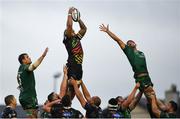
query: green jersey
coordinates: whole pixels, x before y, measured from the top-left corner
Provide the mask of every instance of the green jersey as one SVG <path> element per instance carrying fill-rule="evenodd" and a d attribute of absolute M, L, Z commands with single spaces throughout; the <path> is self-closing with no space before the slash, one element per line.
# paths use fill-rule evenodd
<path fill-rule="evenodd" d="M 117 110 L 120 112 L 124 115 L 124 118 L 131 118 L 131 110 L 128 108 L 130 107 L 123 109 L 121 107 Z"/>
<path fill-rule="evenodd" d="M 148 73 L 147 67 L 146 65 L 146 61 L 144 53 L 140 51 L 137 51 L 126 45 L 124 49 L 123 50 L 127 57 L 130 63 L 135 74 L 144 73 Z"/>
<path fill-rule="evenodd" d="M 160 117 L 161 118 L 176 118 L 176 114 L 174 113 L 161 112 Z"/>
<path fill-rule="evenodd" d="M 30 97 L 36 97 L 35 83 L 35 79 L 33 71 L 29 71 L 28 68 L 30 65 L 21 64 L 18 71 L 18 82 L 20 86 L 19 85 L 20 91 L 19 99 L 26 99 Z"/>
<path fill-rule="evenodd" d="M 128 108 L 124 110 L 123 113 L 125 118 L 131 118 L 131 112 L 130 114 L 131 110 Z"/>

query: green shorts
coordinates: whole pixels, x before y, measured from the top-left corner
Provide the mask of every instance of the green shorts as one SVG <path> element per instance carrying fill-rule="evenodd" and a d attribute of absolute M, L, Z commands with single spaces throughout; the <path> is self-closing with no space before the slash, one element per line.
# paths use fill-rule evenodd
<path fill-rule="evenodd" d="M 135 77 L 136 81 L 135 79 L 136 84 L 138 81 L 140 84 L 139 90 L 142 91 L 146 88 L 150 86 L 153 86 L 153 83 L 152 83 L 150 78 L 148 74 L 147 76 L 137 77 Z"/>
<path fill-rule="evenodd" d="M 19 99 L 19 101 L 24 110 L 31 109 L 38 109 L 38 102 L 36 97 L 28 97 L 30 98 L 22 99 L 23 98 Z"/>

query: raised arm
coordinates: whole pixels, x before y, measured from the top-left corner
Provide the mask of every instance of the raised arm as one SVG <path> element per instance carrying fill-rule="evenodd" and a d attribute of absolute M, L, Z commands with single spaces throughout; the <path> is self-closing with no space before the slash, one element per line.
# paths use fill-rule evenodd
<path fill-rule="evenodd" d="M 35 70 L 41 63 L 46 55 L 48 51 L 48 48 L 46 48 L 42 55 L 38 58 L 38 60 L 29 66 L 28 70 L 31 71 Z"/>
<path fill-rule="evenodd" d="M 151 103 L 152 110 L 153 114 L 157 117 L 155 118 L 160 118 L 161 112 L 157 105 L 156 97 L 152 95 L 151 97 L 151 101 L 150 99 Z"/>
<path fill-rule="evenodd" d="M 126 100 L 122 103 L 122 107 L 125 108 L 129 107 L 130 104 L 134 98 L 135 95 L 137 90 L 140 86 L 139 82 L 138 84 L 137 82 L 136 85 L 131 93 Z"/>
<path fill-rule="evenodd" d="M 73 31 L 72 27 L 73 25 L 72 16 L 72 12 L 74 9 L 72 6 L 70 9 L 69 7 L 67 20 L 66 27 L 66 33 L 68 37 L 71 37 Z"/>
<path fill-rule="evenodd" d="M 86 102 L 81 92 L 80 91 L 76 82 L 74 79 L 71 79 L 70 82 L 73 86 L 75 91 L 76 96 L 81 104 L 82 107 L 84 108 L 86 104 Z"/>
<path fill-rule="evenodd" d="M 81 86 L 83 93 L 87 101 L 89 102 L 91 98 L 90 94 L 85 85 L 82 80 Z"/>
<path fill-rule="evenodd" d="M 165 111 L 167 111 L 167 106 L 162 102 L 158 99 L 157 100 L 157 104 L 160 110 Z"/>
<path fill-rule="evenodd" d="M 63 73 L 64 73 L 62 82 L 61 82 L 60 86 L 60 90 L 59 97 L 61 98 L 66 94 L 68 82 L 68 78 L 67 74 L 68 70 L 67 72 L 68 69 L 67 66 L 64 66 L 63 69 Z"/>
<path fill-rule="evenodd" d="M 53 105 L 59 103 L 60 101 L 60 99 L 50 102 L 48 102 L 44 105 L 43 105 L 42 109 L 46 112 L 50 112 Z"/>
<path fill-rule="evenodd" d="M 129 109 L 132 110 L 135 108 L 142 96 L 143 92 L 139 91 L 139 92 L 136 96 L 132 101 L 129 106 Z"/>
<path fill-rule="evenodd" d="M 87 28 L 82 20 L 81 19 L 78 21 L 80 28 L 80 29 L 77 35 L 81 38 L 84 36 L 87 30 Z"/>
<path fill-rule="evenodd" d="M 109 30 L 109 25 L 105 26 L 103 23 L 102 25 L 100 25 L 99 29 L 100 27 L 100 31 L 102 31 L 108 34 L 112 39 L 118 43 L 122 50 L 123 49 L 125 48 L 125 44 L 122 40 Z"/>

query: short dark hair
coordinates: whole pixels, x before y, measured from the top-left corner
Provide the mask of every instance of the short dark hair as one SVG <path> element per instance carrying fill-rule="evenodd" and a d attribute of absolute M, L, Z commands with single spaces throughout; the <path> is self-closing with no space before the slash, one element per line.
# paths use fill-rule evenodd
<path fill-rule="evenodd" d="M 51 102 L 53 101 L 54 92 L 51 92 L 48 96 L 48 101 Z"/>
<path fill-rule="evenodd" d="M 19 55 L 18 60 L 20 64 L 22 64 L 22 60 L 23 60 L 25 55 L 27 55 L 27 53 L 23 53 Z"/>
<path fill-rule="evenodd" d="M 107 102 L 112 105 L 117 105 L 118 103 L 116 99 L 114 98 L 112 98 Z"/>
<path fill-rule="evenodd" d="M 118 102 L 119 98 L 123 99 L 123 97 L 122 96 L 118 96 L 115 98 Z"/>
<path fill-rule="evenodd" d="M 127 45 L 129 41 L 130 42 L 136 43 L 132 40 L 128 40 L 127 43 Z"/>
<path fill-rule="evenodd" d="M 5 97 L 4 100 L 6 105 L 7 105 L 11 104 L 13 99 L 14 99 L 14 96 L 13 95 L 9 95 Z"/>
<path fill-rule="evenodd" d="M 71 106 L 71 99 L 69 95 L 65 95 L 65 97 L 64 95 L 61 101 L 63 106 L 68 107 L 66 106 Z"/>
<path fill-rule="evenodd" d="M 101 104 L 101 100 L 97 95 L 94 99 L 94 105 L 99 106 Z"/>
<path fill-rule="evenodd" d="M 176 112 L 178 107 L 177 104 L 177 103 L 172 100 L 168 102 L 170 103 L 172 107 L 174 112 Z"/>
<path fill-rule="evenodd" d="M 117 110 L 118 106 L 118 103 L 116 99 L 115 98 L 111 98 L 108 102 L 108 110 Z"/>

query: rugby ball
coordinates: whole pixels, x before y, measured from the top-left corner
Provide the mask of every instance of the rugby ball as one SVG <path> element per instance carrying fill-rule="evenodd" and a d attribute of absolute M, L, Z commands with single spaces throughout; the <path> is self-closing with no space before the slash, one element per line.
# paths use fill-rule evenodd
<path fill-rule="evenodd" d="M 78 9 L 74 9 L 72 12 L 72 15 L 71 15 L 74 22 L 78 22 L 80 18 L 80 11 L 79 13 Z"/>

